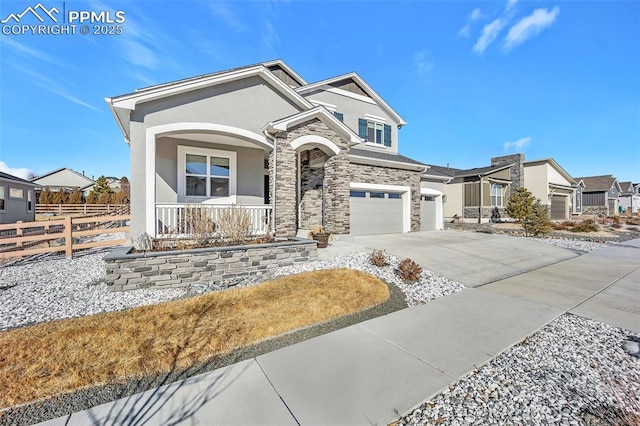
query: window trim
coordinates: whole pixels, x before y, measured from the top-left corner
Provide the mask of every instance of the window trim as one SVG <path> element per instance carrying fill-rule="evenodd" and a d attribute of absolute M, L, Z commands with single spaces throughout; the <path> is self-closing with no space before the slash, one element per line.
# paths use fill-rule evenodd
<path fill-rule="evenodd" d="M 2 197 L 0 197 L 4 202 L 2 208 L 0 208 L 0 212 L 4 213 L 5 212 L 7 211 L 7 202 L 8 196 L 7 198 L 8 192 L 8 186 L 2 185 L 0 185 L 0 189 L 2 193 Z"/>
<path fill-rule="evenodd" d="M 35 197 L 34 191 L 27 188 L 26 193 L 26 205 L 27 213 L 33 213 L 35 209 L 35 204 L 33 201 Z"/>
<path fill-rule="evenodd" d="M 177 145 L 177 194 L 178 202 L 196 202 L 200 203 L 211 199 L 213 204 L 227 204 L 235 202 L 237 191 L 237 153 L 234 151 L 230 151 L 206 148 L 195 147 L 183 145 Z M 229 161 L 229 193 L 227 197 L 205 196 L 186 196 L 186 155 L 192 155 L 207 156 L 207 165 L 210 157 L 227 158 Z M 210 185 L 209 180 L 212 176 L 209 174 L 211 168 L 207 167 L 207 185 Z"/>
<path fill-rule="evenodd" d="M 493 183 L 491 184 L 491 188 L 490 197 L 491 207 L 503 207 L 504 205 L 504 185 Z M 499 190 L 499 194 L 494 194 L 494 189 L 496 188 L 500 189 Z M 499 199 L 500 203 L 498 204 L 497 202 Z M 494 197 L 496 202 L 494 204 Z"/>
<path fill-rule="evenodd" d="M 19 200 L 24 200 L 25 198 L 25 190 L 24 188 L 20 188 L 14 187 L 9 186 L 9 194 L 8 198 Z M 21 196 L 16 196 L 12 195 L 12 191 L 21 191 Z"/>

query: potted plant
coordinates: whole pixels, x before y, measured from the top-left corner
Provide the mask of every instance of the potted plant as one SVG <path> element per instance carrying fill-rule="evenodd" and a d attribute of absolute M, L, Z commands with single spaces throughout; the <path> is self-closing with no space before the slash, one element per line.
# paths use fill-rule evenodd
<path fill-rule="evenodd" d="M 318 224 L 313 227 L 311 231 L 308 232 L 308 237 L 314 240 L 318 241 L 318 248 L 326 248 L 328 245 L 328 243 L 331 233 L 325 230 L 322 225 Z"/>

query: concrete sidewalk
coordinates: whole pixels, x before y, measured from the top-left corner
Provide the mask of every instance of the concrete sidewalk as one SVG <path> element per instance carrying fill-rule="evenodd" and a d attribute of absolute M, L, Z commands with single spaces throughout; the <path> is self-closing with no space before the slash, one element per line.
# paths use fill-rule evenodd
<path fill-rule="evenodd" d="M 636 240 L 623 245 L 611 247 L 477 288 L 473 288 L 415 307 L 377 318 L 202 375 L 48 422 L 55 425 L 119 424 L 127 422 L 157 425 L 172 423 L 211 424 L 385 424 L 396 419 L 474 369 L 568 311 L 640 332 L 640 241 Z"/>

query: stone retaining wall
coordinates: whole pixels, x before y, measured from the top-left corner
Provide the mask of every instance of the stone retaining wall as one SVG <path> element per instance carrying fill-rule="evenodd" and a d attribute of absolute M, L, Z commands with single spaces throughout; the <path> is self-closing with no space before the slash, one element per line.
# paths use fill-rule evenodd
<path fill-rule="evenodd" d="M 160 252 L 130 253 L 131 247 L 120 247 L 114 250 L 104 258 L 106 265 L 106 281 L 108 289 L 112 291 L 122 291 L 153 287 L 154 288 L 165 288 L 186 287 L 198 283 L 221 283 L 247 276 L 259 276 L 274 268 L 291 265 L 297 262 L 304 262 L 317 258 L 317 242 L 312 240 L 297 239 L 289 241 L 276 243 Z"/>

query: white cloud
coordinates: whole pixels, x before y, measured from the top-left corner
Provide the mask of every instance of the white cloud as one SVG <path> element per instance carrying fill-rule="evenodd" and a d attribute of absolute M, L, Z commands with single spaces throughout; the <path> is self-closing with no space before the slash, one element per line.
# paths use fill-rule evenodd
<path fill-rule="evenodd" d="M 519 1 L 517 0 L 508 0 L 507 2 L 506 11 L 508 11 L 512 9 L 516 4 Z"/>
<path fill-rule="evenodd" d="M 154 69 L 158 66 L 160 62 L 156 54 L 151 49 L 136 41 L 126 39 L 122 41 L 123 47 L 124 58 L 132 64 L 144 67 L 148 69 Z"/>
<path fill-rule="evenodd" d="M 459 30 L 458 35 L 462 37 L 467 38 L 470 36 L 471 27 L 471 23 L 480 19 L 484 17 L 479 8 L 475 8 L 470 15 L 464 27 Z"/>
<path fill-rule="evenodd" d="M 31 176 L 36 174 L 31 169 L 25 168 L 12 168 L 8 166 L 4 161 L 0 161 L 0 171 L 23 179 L 27 179 Z"/>
<path fill-rule="evenodd" d="M 516 150 L 520 150 L 528 146 L 530 143 L 532 139 L 531 137 L 524 137 L 512 142 L 504 142 L 503 147 L 504 151 L 508 151 L 512 149 Z"/>
<path fill-rule="evenodd" d="M 280 40 L 277 32 L 274 26 L 271 21 L 266 21 L 266 28 L 262 34 L 262 41 L 265 48 L 271 51 L 275 49 Z"/>
<path fill-rule="evenodd" d="M 0 40 L 5 44 L 11 48 L 12 48 L 14 52 L 23 57 L 28 57 L 32 59 L 36 59 L 69 69 L 73 69 L 71 66 L 41 51 L 27 46 L 17 41 L 11 37 L 2 37 Z"/>
<path fill-rule="evenodd" d="M 231 8 L 229 3 L 214 1 L 216 2 L 206 3 L 212 15 L 220 20 L 226 25 L 231 28 L 237 31 L 246 31 L 248 28 L 246 24 L 239 19 L 235 10 Z"/>
<path fill-rule="evenodd" d="M 416 52 L 413 56 L 413 61 L 419 73 L 427 72 L 431 71 L 434 67 L 433 63 L 430 59 L 430 53 L 425 49 Z"/>
<path fill-rule="evenodd" d="M 505 22 L 500 18 L 498 18 L 490 23 L 484 26 L 481 35 L 473 47 L 473 51 L 479 54 L 483 53 L 490 44 L 494 42 L 497 37 L 499 33 L 505 26 Z"/>
<path fill-rule="evenodd" d="M 61 84 L 62 81 L 54 80 L 31 69 L 14 63 L 10 66 L 23 73 L 32 77 L 31 82 L 36 85 L 69 101 L 76 104 L 97 112 L 101 112 L 100 109 L 83 101 L 68 91 L 66 87 L 73 85 L 68 82 Z"/>
<path fill-rule="evenodd" d="M 525 42 L 525 41 L 538 35 L 541 31 L 550 26 L 554 23 L 559 13 L 559 8 L 555 6 L 552 10 L 544 9 L 535 9 L 532 14 L 522 19 L 511 28 L 505 38 L 503 46 L 505 50 L 509 50 Z"/>

